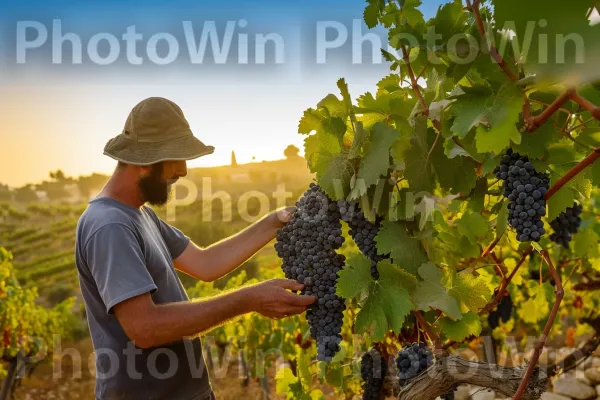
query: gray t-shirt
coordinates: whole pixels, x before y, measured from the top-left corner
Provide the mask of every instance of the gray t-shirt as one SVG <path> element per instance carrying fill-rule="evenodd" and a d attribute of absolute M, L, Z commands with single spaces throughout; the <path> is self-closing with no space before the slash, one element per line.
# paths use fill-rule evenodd
<path fill-rule="evenodd" d="M 96 356 L 96 398 L 102 400 L 157 400 L 161 399 L 201 400 L 210 399 L 212 393 L 199 339 L 185 339 L 159 348 L 141 349 L 130 341 L 113 312 L 113 307 L 120 302 L 144 293 L 151 293 L 155 305 L 190 300 L 176 273 L 173 262 L 185 249 L 190 240 L 182 232 L 164 222 L 148 207 L 135 208 L 111 198 L 101 197 L 91 201 L 79 220 L 76 235 L 76 262 L 82 294 L 85 302 L 87 317 Z"/>

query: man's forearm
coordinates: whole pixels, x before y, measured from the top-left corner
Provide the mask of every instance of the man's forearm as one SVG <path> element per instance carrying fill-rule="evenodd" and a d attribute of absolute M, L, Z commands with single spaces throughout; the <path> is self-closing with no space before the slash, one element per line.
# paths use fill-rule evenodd
<path fill-rule="evenodd" d="M 139 328 L 144 332 L 139 332 L 137 346 L 145 348 L 161 346 L 181 340 L 185 337 L 193 336 L 206 331 L 238 316 L 252 311 L 252 303 L 246 290 L 241 289 L 230 293 L 201 301 L 192 301 L 157 305 L 150 310 L 144 319 L 144 326 Z"/>
<path fill-rule="evenodd" d="M 271 221 L 274 215 L 269 215 L 253 224 L 235 235 L 221 241 L 206 248 L 202 252 L 202 257 L 198 260 L 197 269 L 202 272 L 198 274 L 210 281 L 217 279 L 227 274 L 242 264 L 272 240 L 276 237 L 277 228 Z"/>

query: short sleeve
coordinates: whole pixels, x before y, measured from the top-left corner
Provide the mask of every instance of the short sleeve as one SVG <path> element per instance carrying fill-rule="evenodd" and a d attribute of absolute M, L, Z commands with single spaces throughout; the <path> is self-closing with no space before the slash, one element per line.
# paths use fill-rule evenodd
<path fill-rule="evenodd" d="M 190 240 L 182 231 L 170 225 L 161 219 L 154 211 L 150 209 L 157 224 L 162 237 L 165 242 L 170 253 L 172 259 L 175 259 L 180 256 L 188 245 Z"/>
<path fill-rule="evenodd" d="M 112 315 L 114 306 L 123 301 L 148 292 L 155 293 L 157 287 L 146 266 L 142 248 L 133 230 L 125 225 L 118 223 L 113 223 L 104 226 L 94 233 L 87 243 L 84 250 L 86 261 L 108 313 Z"/>

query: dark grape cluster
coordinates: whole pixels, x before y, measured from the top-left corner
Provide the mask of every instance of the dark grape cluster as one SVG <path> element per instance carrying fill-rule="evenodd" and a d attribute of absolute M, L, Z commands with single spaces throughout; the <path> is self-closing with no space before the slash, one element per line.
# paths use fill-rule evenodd
<path fill-rule="evenodd" d="M 363 395 L 363 400 L 381 400 L 383 397 L 382 391 L 383 385 L 387 372 L 387 364 L 379 351 L 374 348 L 370 351 L 364 354 L 361 359 L 361 371 Z"/>
<path fill-rule="evenodd" d="M 521 242 L 538 241 L 545 232 L 544 225 L 540 218 L 546 215 L 546 202 L 543 198 L 549 187 L 549 178 L 544 174 L 537 172 L 527 157 L 508 149 L 501 161 L 501 165 L 495 170 L 496 177 L 503 180 L 503 193 L 510 201 L 508 206 L 509 212 L 508 223 L 517 230 L 517 240 Z"/>
<path fill-rule="evenodd" d="M 349 233 L 361 252 L 371 260 L 371 274 L 374 279 L 379 279 L 379 273 L 377 269 L 377 263 L 384 259 L 389 258 L 389 255 L 379 255 L 377 249 L 375 238 L 377 235 L 381 226 L 382 218 L 378 216 L 373 224 L 367 219 L 357 203 L 351 203 L 341 200 L 337 202 L 342 220 L 347 222 L 350 228 Z"/>
<path fill-rule="evenodd" d="M 407 346 L 399 352 L 396 358 L 396 363 L 398 371 L 398 376 L 400 379 L 399 383 L 403 386 L 411 379 L 417 376 L 431 365 L 433 361 L 433 354 L 427 347 L 425 343 L 414 343 Z"/>
<path fill-rule="evenodd" d="M 340 348 L 343 312 L 346 308 L 344 300 L 336 295 L 337 273 L 344 267 L 345 257 L 336 253 L 344 241 L 337 203 L 328 198 L 318 185 L 311 183 L 309 188 L 296 204 L 296 210 L 291 221 L 277 232 L 275 248 L 282 261 L 282 268 L 287 278 L 296 280 L 304 285 L 302 294 L 316 296 L 317 300 L 307 311 L 306 315 L 310 328 L 311 336 L 317 341 L 317 360 L 330 362 Z"/>
<path fill-rule="evenodd" d="M 557 218 L 550 222 L 550 225 L 554 231 L 550 236 L 550 240 L 568 249 L 573 234 L 578 232 L 581 222 L 580 216 L 583 210 L 582 206 L 576 203 L 572 207 L 568 207 L 563 213 L 562 211 Z"/>
<path fill-rule="evenodd" d="M 501 300 L 496 309 L 490 312 L 488 316 L 488 322 L 491 329 L 496 329 L 499 325 L 499 321 L 501 320 L 506 324 L 510 319 L 512 317 L 513 305 L 512 299 L 509 293 L 506 290 Z M 494 293 L 494 297 L 498 294 L 497 289 Z"/>

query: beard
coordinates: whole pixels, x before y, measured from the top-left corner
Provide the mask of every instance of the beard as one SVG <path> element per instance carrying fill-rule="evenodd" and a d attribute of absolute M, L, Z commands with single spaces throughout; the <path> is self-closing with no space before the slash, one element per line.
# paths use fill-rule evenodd
<path fill-rule="evenodd" d="M 168 181 L 163 178 L 163 164 L 161 163 L 152 165 L 149 176 L 141 177 L 138 182 L 138 186 L 140 194 L 142 200 L 154 206 L 163 206 L 168 202 L 171 192 L 171 187 L 175 180 Z"/>

